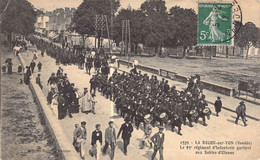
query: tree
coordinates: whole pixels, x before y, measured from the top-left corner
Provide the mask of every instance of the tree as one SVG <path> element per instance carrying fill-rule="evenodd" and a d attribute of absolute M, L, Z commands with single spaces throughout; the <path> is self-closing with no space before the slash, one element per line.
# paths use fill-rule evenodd
<path fill-rule="evenodd" d="M 248 52 L 251 46 L 256 46 L 257 42 L 259 38 L 258 39 L 259 33 L 259 28 L 256 27 L 254 23 L 250 22 L 247 22 L 244 26 L 243 24 L 235 37 L 235 44 L 242 48 L 242 49 L 245 48 L 247 49 L 246 58 L 247 60 L 248 56 Z"/>
<path fill-rule="evenodd" d="M 36 21 L 36 13 L 34 10 L 33 6 L 28 1 L 24 0 L 11 0 L 5 11 L 1 14 L 1 31 L 2 33 L 6 33 L 10 35 L 12 33 L 20 34 L 26 36 L 30 34 L 34 33 L 34 25 Z M 2 4 L 0 8 L 2 12 L 6 6 L 8 0 L 4 0 L 4 3 L 1 2 Z"/>
<path fill-rule="evenodd" d="M 145 35 L 143 31 L 143 22 L 145 18 L 145 17 L 144 13 L 140 10 L 134 10 L 130 8 L 126 9 L 121 9 L 115 19 L 115 30 L 117 30 L 117 32 L 115 34 L 116 42 L 118 42 L 122 41 L 122 20 L 130 20 L 131 38 L 131 43 L 135 44 L 135 54 L 137 54 L 137 49 L 138 43 L 144 43 L 144 35 Z"/>
<path fill-rule="evenodd" d="M 155 52 L 158 52 L 158 48 L 159 50 L 159 54 L 161 54 L 161 49 L 163 45 L 163 43 L 166 38 L 168 33 L 167 29 L 167 25 L 168 19 L 167 9 L 165 5 L 165 1 L 161 0 L 148 0 L 150 1 L 146 1 L 142 4 L 141 5 L 141 9 L 145 15 L 146 17 L 144 21 L 144 27 L 146 28 L 147 36 L 145 39 L 145 45 L 148 46 L 155 46 Z"/>
<path fill-rule="evenodd" d="M 84 0 L 79 6 L 73 15 L 71 24 L 70 29 L 71 31 L 75 31 L 74 30 L 78 33 L 83 37 L 83 45 L 86 37 L 84 35 L 91 36 L 95 35 L 95 16 L 98 15 L 107 15 L 108 17 L 107 19 L 109 20 L 110 19 L 111 11 L 111 5 L 112 7 L 112 12 L 116 12 L 120 5 L 120 2 L 117 0 Z M 98 35 L 99 40 L 100 42 L 100 35 Z M 112 2 L 112 6 L 111 4 Z"/>
<path fill-rule="evenodd" d="M 196 45 L 197 43 L 197 16 L 194 10 L 192 9 L 188 9 L 180 8 L 179 6 L 175 6 L 171 8 L 169 12 L 169 19 L 168 26 L 169 34 L 167 40 L 169 42 L 168 45 L 172 45 L 177 46 L 180 41 L 184 48 L 183 55 L 184 58 L 185 54 L 185 49 L 190 46 Z"/>

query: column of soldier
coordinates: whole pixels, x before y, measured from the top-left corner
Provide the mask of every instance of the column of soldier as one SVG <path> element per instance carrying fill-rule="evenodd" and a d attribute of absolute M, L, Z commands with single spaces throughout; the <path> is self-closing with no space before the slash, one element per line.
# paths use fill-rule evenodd
<path fill-rule="evenodd" d="M 177 134 L 181 135 L 181 126 L 182 124 L 186 125 L 186 119 L 188 119 L 190 128 L 191 127 L 194 120 L 197 124 L 199 117 L 203 120 L 202 124 L 206 127 L 206 121 L 205 117 L 210 118 L 211 110 L 206 106 L 208 105 L 205 99 L 205 95 L 202 94 L 202 88 L 200 82 L 200 77 L 197 75 L 191 77 L 188 81 L 188 86 L 185 90 L 180 92 L 176 90 L 175 86 L 170 87 L 167 80 L 163 78 L 160 82 L 154 74 L 150 77 L 146 74 L 142 74 L 140 70 L 138 74 L 122 72 L 121 74 L 115 71 L 109 79 L 106 75 L 99 74 L 95 75 L 91 84 L 92 88 L 96 86 L 102 94 L 111 100 L 115 102 L 116 111 L 123 117 L 129 117 L 132 122 L 134 122 L 138 130 L 141 121 L 145 126 L 146 122 L 150 122 L 154 127 L 159 121 L 160 125 L 170 125 L 173 132 L 176 125 L 178 128 Z"/>
<path fill-rule="evenodd" d="M 134 121 L 138 129 L 141 122 L 145 124 L 145 120 L 149 119 L 154 126 L 157 121 L 162 125 L 170 125 L 173 132 L 176 125 L 178 128 L 177 134 L 181 135 L 181 126 L 182 124 L 186 125 L 186 119 L 188 119 L 190 128 L 192 125 L 192 121 L 198 122 L 198 118 L 202 118 L 204 127 L 206 126 L 205 117 L 209 119 L 211 112 L 205 100 L 205 95 L 202 94 L 202 88 L 200 82 L 200 77 L 197 75 L 191 77 L 188 81 L 188 86 L 185 90 L 180 92 L 176 90 L 175 86 L 170 87 L 167 80 L 159 81 L 156 76 L 152 75 L 151 79 L 147 74 L 142 75 L 140 70 L 137 75 L 135 71 L 129 74 L 125 72 L 121 74 L 116 72 L 113 73 L 112 77 L 108 78 L 109 73 L 107 70 L 108 64 L 102 61 L 98 63 L 102 64 L 103 68 L 101 68 L 102 74 L 99 74 L 99 69 L 95 64 L 96 61 L 88 55 L 86 65 L 86 69 L 91 69 L 91 65 L 88 68 L 88 64 L 93 64 L 93 60 L 97 73 L 91 81 L 91 88 L 98 88 L 101 92 L 115 102 L 115 106 L 117 111 L 121 116 L 126 117 L 126 116 L 130 117 L 131 121 Z M 61 63 L 69 64 L 74 61 L 75 63 L 81 61 L 79 57 L 82 57 L 67 50 L 63 49 L 53 44 L 31 36 L 30 40 L 32 44 L 35 44 L 42 52 L 46 48 L 46 53 L 57 60 L 61 60 Z M 107 58 L 102 59 L 107 62 Z M 75 56 L 75 59 L 71 58 Z"/>
<path fill-rule="evenodd" d="M 56 63 L 58 64 L 60 63 L 64 65 L 78 64 L 83 65 L 85 62 L 85 58 L 83 54 L 77 50 L 78 49 L 74 47 L 72 48 L 61 48 L 61 47 L 54 44 L 46 41 L 42 39 L 39 39 L 33 36 L 31 36 L 27 39 L 29 40 L 31 44 L 36 46 L 39 51 L 40 49 L 42 56 L 43 56 L 46 50 L 47 55 L 51 56 L 51 57 L 56 59 Z"/>

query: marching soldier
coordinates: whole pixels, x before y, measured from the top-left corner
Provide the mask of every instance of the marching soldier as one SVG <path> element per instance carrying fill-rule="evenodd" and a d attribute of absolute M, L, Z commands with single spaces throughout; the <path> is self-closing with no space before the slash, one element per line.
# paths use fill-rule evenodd
<path fill-rule="evenodd" d="M 185 126 L 186 124 L 186 117 L 188 119 L 190 127 L 193 127 L 191 117 L 191 115 L 189 114 L 192 108 L 192 104 L 190 100 L 185 99 L 184 103 L 183 104 L 183 121 Z"/>
<path fill-rule="evenodd" d="M 198 106 L 197 110 L 198 110 L 199 115 L 196 119 L 195 121 L 197 124 L 198 119 L 201 118 L 203 119 L 203 125 L 206 126 L 207 125 L 205 121 L 206 121 L 205 118 L 206 114 L 205 116 L 205 113 L 203 113 L 203 109 L 204 110 L 206 106 L 208 106 L 207 102 L 205 100 L 205 95 L 202 95 L 202 96 L 197 105 Z"/>
<path fill-rule="evenodd" d="M 143 138 L 141 142 L 141 148 L 139 149 L 143 149 L 145 144 L 145 140 L 146 141 L 150 144 L 150 148 L 152 148 L 151 136 L 152 130 L 152 125 L 150 124 L 150 120 L 151 116 L 150 116 L 146 118 L 145 121 L 146 125 L 144 129 L 144 134 Z"/>

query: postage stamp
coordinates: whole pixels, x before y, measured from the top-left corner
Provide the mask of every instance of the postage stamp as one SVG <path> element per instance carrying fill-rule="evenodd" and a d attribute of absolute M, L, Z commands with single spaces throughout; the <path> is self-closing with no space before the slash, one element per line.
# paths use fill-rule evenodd
<path fill-rule="evenodd" d="M 224 45 L 229 46 L 233 45 L 233 39 L 230 37 L 233 37 L 233 30 L 232 9 L 232 3 L 199 3 L 198 6 L 198 45 Z"/>

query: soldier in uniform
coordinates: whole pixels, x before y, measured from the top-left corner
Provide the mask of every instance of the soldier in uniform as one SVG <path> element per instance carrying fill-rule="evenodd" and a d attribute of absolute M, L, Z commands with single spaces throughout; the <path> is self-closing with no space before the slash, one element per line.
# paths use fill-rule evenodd
<path fill-rule="evenodd" d="M 191 115 L 189 114 L 192 109 L 192 104 L 190 100 L 189 99 L 185 99 L 185 101 L 183 103 L 183 109 L 182 107 L 183 111 L 183 121 L 185 126 L 186 124 L 186 117 L 188 119 L 190 127 L 193 127 L 191 117 Z"/>
<path fill-rule="evenodd" d="M 175 105 L 174 110 L 171 115 L 171 122 L 172 130 L 173 132 L 176 125 L 178 128 L 177 134 L 182 135 L 180 131 L 181 131 L 182 119 L 183 118 L 182 115 L 182 110 L 181 106 L 182 108 L 182 104 L 183 103 L 179 102 Z"/>
<path fill-rule="evenodd" d="M 205 95 L 202 95 L 201 99 L 198 101 L 197 106 L 198 107 L 197 110 L 199 114 L 200 115 L 196 118 L 195 122 L 197 123 L 198 119 L 201 118 L 203 119 L 203 125 L 206 126 L 207 125 L 205 121 L 206 121 L 205 118 L 206 114 L 205 116 L 205 113 L 203 113 L 203 109 L 204 110 L 206 106 L 208 106 L 207 102 L 205 100 Z"/>
<path fill-rule="evenodd" d="M 152 143 L 150 137 L 151 139 L 152 129 L 152 125 L 150 124 L 150 120 L 149 118 L 151 117 L 147 117 L 147 119 L 145 119 L 146 126 L 145 126 L 144 130 L 144 134 L 143 138 L 141 142 L 141 148 L 139 149 L 143 149 L 145 144 L 145 140 L 146 141 L 150 144 L 150 148 L 152 148 Z"/>

